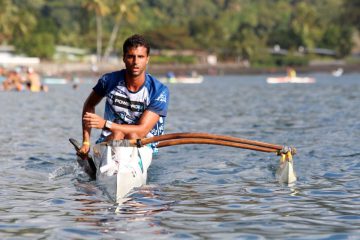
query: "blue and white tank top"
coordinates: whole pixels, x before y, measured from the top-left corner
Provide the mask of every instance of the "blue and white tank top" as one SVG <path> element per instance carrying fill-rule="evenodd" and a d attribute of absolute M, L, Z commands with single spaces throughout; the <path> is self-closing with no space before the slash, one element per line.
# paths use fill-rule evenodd
<path fill-rule="evenodd" d="M 121 70 L 103 75 L 93 89 L 97 94 L 106 98 L 104 117 L 107 120 L 120 124 L 136 124 L 145 110 L 152 111 L 161 117 L 154 127 L 146 137 L 158 136 L 164 133 L 165 118 L 166 118 L 169 101 L 169 91 L 167 87 L 151 75 L 146 73 L 144 85 L 136 92 L 133 92 L 127 89 L 125 79 L 125 70 Z M 111 134 L 108 130 L 103 130 L 100 138 L 104 138 Z"/>

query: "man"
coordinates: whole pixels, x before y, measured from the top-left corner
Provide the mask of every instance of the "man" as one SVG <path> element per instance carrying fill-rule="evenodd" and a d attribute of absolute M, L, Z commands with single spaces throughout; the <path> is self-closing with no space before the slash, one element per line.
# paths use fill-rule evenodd
<path fill-rule="evenodd" d="M 295 69 L 290 66 L 290 67 L 287 68 L 287 76 L 290 78 L 296 78 L 296 74 L 297 76 Z"/>
<path fill-rule="evenodd" d="M 101 135 L 97 143 L 107 140 L 111 140 L 132 139 L 155 136 L 163 134 L 169 99 L 169 92 L 168 88 L 151 75 L 146 72 L 146 67 L 149 61 L 150 46 L 144 38 L 140 35 L 133 35 L 126 40 L 123 45 L 123 60 L 125 64 L 125 69 L 103 75 L 93 89 L 84 104 L 83 111 L 83 142 L 78 154 L 86 156 L 90 149 L 90 138 L 91 128 L 103 129 Z M 95 114 L 95 107 L 104 97 L 106 97 L 105 110 L 103 118 Z M 156 145 L 152 145 L 154 150 Z"/>

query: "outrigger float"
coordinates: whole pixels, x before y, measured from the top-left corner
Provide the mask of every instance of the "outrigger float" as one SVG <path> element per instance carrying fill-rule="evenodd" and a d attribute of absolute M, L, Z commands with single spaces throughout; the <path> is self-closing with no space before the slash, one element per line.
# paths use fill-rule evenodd
<path fill-rule="evenodd" d="M 149 138 L 137 139 L 114 140 L 97 144 L 93 147 L 93 158 L 90 154 L 86 159 L 77 158 L 78 162 L 91 179 L 96 180 L 110 198 L 118 203 L 122 203 L 131 190 L 146 184 L 148 169 L 152 161 L 152 149 L 147 145 L 156 142 L 158 148 L 177 145 L 188 144 L 206 144 L 219 145 L 246 149 L 264 152 L 274 153 L 280 156 L 280 163 L 276 173 L 276 177 L 280 183 L 291 184 L 297 180 L 294 168 L 292 155 L 296 154 L 296 149 L 292 147 L 278 145 L 228 136 L 205 133 L 173 133 Z M 81 146 L 76 140 L 71 138 L 69 140 L 74 146 L 77 152 Z"/>

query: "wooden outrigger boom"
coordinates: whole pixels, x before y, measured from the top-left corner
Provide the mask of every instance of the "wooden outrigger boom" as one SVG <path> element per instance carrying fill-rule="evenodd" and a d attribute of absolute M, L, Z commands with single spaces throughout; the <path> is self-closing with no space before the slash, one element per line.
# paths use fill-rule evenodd
<path fill-rule="evenodd" d="M 267 152 L 274 152 L 278 154 L 278 155 L 285 154 L 290 151 L 292 155 L 296 155 L 296 149 L 293 147 L 284 146 L 240 138 L 222 135 L 211 134 L 207 133 L 193 133 L 190 132 L 186 133 L 176 133 L 166 134 L 149 138 L 138 139 L 124 140 L 119 141 L 128 141 L 129 146 L 136 146 L 140 147 L 146 145 L 150 143 L 158 142 L 158 148 L 162 147 L 185 144 L 206 144 L 221 145 L 225 146 L 241 148 L 258 151 Z"/>
<path fill-rule="evenodd" d="M 296 154 L 296 148 L 292 147 L 278 145 L 259 141 L 255 141 L 246 139 L 229 136 L 204 133 L 184 132 L 186 133 L 178 133 L 164 134 L 164 135 L 141 139 L 119 140 L 109 141 L 112 145 L 123 146 L 132 146 L 141 147 L 151 143 L 158 142 L 157 147 L 161 148 L 162 147 L 187 144 L 209 144 L 240 148 L 264 152 L 273 152 L 280 156 L 280 164 L 276 174 L 276 175 L 280 183 L 292 183 L 296 181 L 296 175 L 294 169 L 292 156 Z"/>

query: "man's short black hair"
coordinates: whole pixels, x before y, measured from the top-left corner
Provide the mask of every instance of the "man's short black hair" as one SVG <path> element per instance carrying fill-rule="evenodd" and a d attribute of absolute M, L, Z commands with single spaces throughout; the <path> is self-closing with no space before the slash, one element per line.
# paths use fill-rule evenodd
<path fill-rule="evenodd" d="M 124 55 L 132 48 L 138 47 L 141 46 L 145 47 L 147 50 L 147 55 L 151 54 L 150 53 L 150 46 L 149 44 L 143 36 L 138 34 L 135 34 L 126 39 L 123 45 L 123 55 Z"/>

